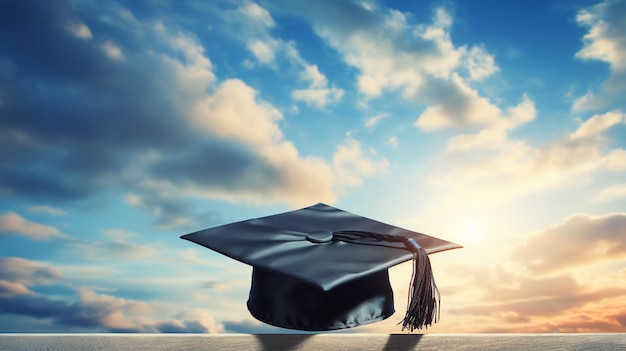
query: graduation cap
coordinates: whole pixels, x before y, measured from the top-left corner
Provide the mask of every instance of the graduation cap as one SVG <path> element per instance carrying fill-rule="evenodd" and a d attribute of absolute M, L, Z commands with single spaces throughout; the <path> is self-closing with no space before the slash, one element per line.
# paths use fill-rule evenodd
<path fill-rule="evenodd" d="M 462 247 L 454 243 L 366 218 L 320 203 L 299 210 L 220 226 L 195 232 L 180 237 L 216 251 L 253 267 L 251 288 L 247 305 L 252 315 L 260 321 L 283 328 L 313 331 L 333 330 L 354 327 L 383 320 L 394 314 L 393 292 L 389 281 L 388 268 L 409 260 L 413 260 L 413 274 L 409 288 L 409 302 L 402 324 L 402 329 L 414 330 L 429 326 L 438 319 L 439 295 L 427 254 Z"/>

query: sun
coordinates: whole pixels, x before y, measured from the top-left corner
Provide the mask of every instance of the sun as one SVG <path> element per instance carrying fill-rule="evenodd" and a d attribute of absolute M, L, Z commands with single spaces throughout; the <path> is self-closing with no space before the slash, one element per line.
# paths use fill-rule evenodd
<path fill-rule="evenodd" d="M 463 236 L 472 239 L 477 239 L 483 236 L 484 231 L 484 227 L 482 223 L 479 219 L 470 219 L 466 220 L 462 226 Z"/>

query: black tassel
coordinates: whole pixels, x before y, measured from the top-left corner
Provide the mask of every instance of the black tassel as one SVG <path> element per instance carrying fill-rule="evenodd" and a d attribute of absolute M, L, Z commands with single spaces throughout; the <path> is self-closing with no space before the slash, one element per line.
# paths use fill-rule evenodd
<path fill-rule="evenodd" d="M 364 239 L 392 242 L 404 242 L 405 248 L 413 252 L 413 271 L 408 293 L 407 310 L 404 319 L 398 324 L 402 323 L 402 330 L 408 329 L 410 332 L 426 328 L 439 320 L 440 294 L 435 282 L 430 261 L 428 254 L 413 238 L 409 238 L 402 236 L 381 234 L 363 231 L 338 231 L 333 233 L 333 239 L 338 240 L 351 242 Z"/>
<path fill-rule="evenodd" d="M 439 314 L 440 294 L 435 282 L 430 261 L 427 252 L 418 245 L 417 251 L 413 251 L 413 272 L 409 290 L 406 314 L 402 322 L 402 330 L 407 329 L 411 332 L 416 329 L 420 331 L 423 327 L 427 328 L 430 325 L 437 322 L 439 318 Z"/>

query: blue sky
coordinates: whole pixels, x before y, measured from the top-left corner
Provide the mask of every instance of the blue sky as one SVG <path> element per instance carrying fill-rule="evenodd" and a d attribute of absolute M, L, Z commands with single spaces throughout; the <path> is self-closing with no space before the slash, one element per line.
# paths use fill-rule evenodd
<path fill-rule="evenodd" d="M 213 226 L 324 202 L 349 211 L 460 243 L 466 248 L 431 256 L 443 300 L 442 320 L 430 332 L 589 332 L 626 330 L 626 142 L 626 1 L 315 1 L 111 1 L 4 1 L 0 6 L 0 332 L 284 332 L 256 322 L 245 309 L 251 268 L 179 239 L 180 235 Z M 408 264 L 391 269 L 397 310 L 404 310 Z M 386 321 L 354 330 L 360 332 L 398 332 L 395 315 Z"/>

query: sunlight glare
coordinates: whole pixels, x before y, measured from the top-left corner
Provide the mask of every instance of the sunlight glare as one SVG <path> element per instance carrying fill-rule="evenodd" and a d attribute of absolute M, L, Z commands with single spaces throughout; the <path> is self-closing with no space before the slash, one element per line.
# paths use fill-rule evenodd
<path fill-rule="evenodd" d="M 482 236 L 484 232 L 484 228 L 480 220 L 475 219 L 471 219 L 471 220 L 466 221 L 462 227 L 463 234 L 463 238 L 464 237 L 472 239 L 478 239 Z"/>

